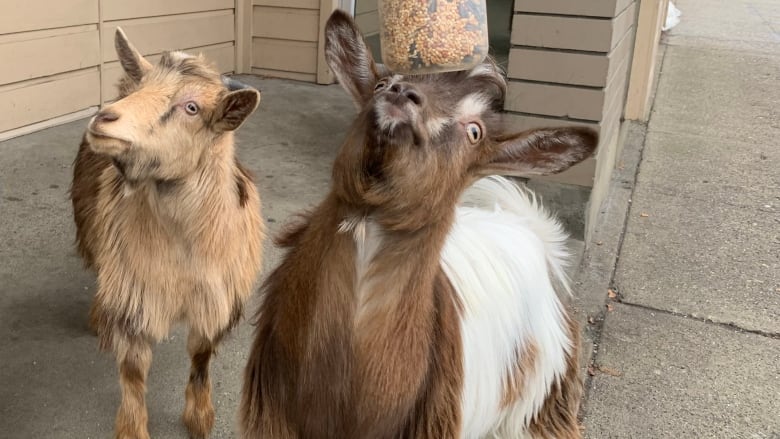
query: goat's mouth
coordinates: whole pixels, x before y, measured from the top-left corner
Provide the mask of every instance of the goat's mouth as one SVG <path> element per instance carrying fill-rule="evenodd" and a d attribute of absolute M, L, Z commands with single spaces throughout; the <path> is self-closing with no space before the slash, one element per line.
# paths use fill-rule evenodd
<path fill-rule="evenodd" d="M 378 136 L 382 144 L 394 145 L 396 146 L 412 144 L 419 146 L 423 143 L 423 138 L 422 131 L 416 120 L 420 117 L 415 113 L 410 111 L 407 103 L 393 103 L 385 100 L 377 103 L 375 108 L 376 116 L 376 127 Z"/>
<path fill-rule="evenodd" d="M 90 127 L 87 131 L 87 139 L 90 145 L 95 152 L 109 154 L 114 154 L 119 153 L 127 149 L 132 143 L 128 141 L 108 134 L 98 129 Z"/>

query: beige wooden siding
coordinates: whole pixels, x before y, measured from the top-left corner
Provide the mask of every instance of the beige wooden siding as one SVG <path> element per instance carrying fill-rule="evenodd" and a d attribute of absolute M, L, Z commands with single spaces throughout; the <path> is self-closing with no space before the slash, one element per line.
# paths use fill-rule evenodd
<path fill-rule="evenodd" d="M 515 0 L 515 11 L 517 12 L 559 15 L 611 18 L 616 16 L 636 0 Z"/>
<path fill-rule="evenodd" d="M 368 37 L 379 33 L 378 0 L 356 0 L 355 13 L 355 20 L 358 26 L 361 30 L 364 36 Z"/>
<path fill-rule="evenodd" d="M 2 5 L 2 13 L 0 13 L 0 34 L 6 34 L 47 29 L 51 29 L 98 22 L 98 0 L 39 0 L 35 1 L 25 0 L 5 0 Z"/>
<path fill-rule="evenodd" d="M 251 27 L 252 42 L 250 51 L 251 57 L 251 72 L 260 75 L 311 82 L 330 83 L 332 79 L 320 53 L 322 49 L 322 27 L 326 18 L 335 7 L 335 2 L 331 0 L 253 0 Z"/>
<path fill-rule="evenodd" d="M 114 85 L 122 73 L 113 46 L 113 36 L 117 26 L 122 26 L 128 36 L 144 55 L 155 62 L 163 51 L 179 49 L 194 53 L 202 52 L 223 72 L 235 72 L 235 0 L 67 0 L 40 0 L 36 1 L 8 0 L 0 17 L 0 59 L 3 63 L 0 78 L 0 140 L 94 113 L 100 104 L 115 99 L 116 93 Z"/>
<path fill-rule="evenodd" d="M 0 140 L 31 131 L 33 126 L 74 113 L 87 114 L 95 111 L 100 103 L 98 0 L 73 0 L 65 2 L 56 0 L 33 1 L 13 0 L 3 5 L 3 11 L 0 15 L 0 58 L 2 65 L 0 72 Z"/>
<path fill-rule="evenodd" d="M 541 126 L 564 125 L 587 125 L 600 132 L 601 142 L 596 156 L 564 173 L 547 179 L 579 185 L 592 186 L 603 165 L 613 161 L 612 143 L 619 127 L 625 100 L 628 73 L 634 40 L 634 28 L 636 5 L 633 0 L 590 0 L 586 2 L 569 0 L 515 0 L 515 14 L 513 22 L 508 70 L 509 83 L 505 109 L 510 113 L 509 118 L 521 129 Z"/>

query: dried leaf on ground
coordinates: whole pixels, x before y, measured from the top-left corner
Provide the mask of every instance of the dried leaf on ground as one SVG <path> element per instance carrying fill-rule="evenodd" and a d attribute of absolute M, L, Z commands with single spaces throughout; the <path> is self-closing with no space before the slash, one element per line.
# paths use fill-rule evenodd
<path fill-rule="evenodd" d="M 599 241 L 595 242 L 595 244 L 599 246 L 603 245 L 603 241 Z"/>
<path fill-rule="evenodd" d="M 610 299 L 614 299 L 617 297 L 617 293 L 612 289 L 608 289 L 608 296 Z"/>
<path fill-rule="evenodd" d="M 641 214 L 640 212 L 640 217 L 649 217 L 649 214 L 644 212 L 642 212 Z"/>
<path fill-rule="evenodd" d="M 606 307 L 608 312 L 612 312 L 614 309 L 613 305 L 611 304 L 607 304 Z"/>
<path fill-rule="evenodd" d="M 592 365 L 588 367 L 587 371 L 590 376 L 595 376 L 596 374 L 596 369 Z"/>
<path fill-rule="evenodd" d="M 587 320 L 590 325 L 595 324 L 595 320 L 594 317 L 590 316 L 589 316 Z"/>
<path fill-rule="evenodd" d="M 599 371 L 606 374 L 614 377 L 618 377 L 622 376 L 622 372 L 619 371 L 613 368 L 607 367 L 608 366 L 599 365 L 598 368 Z"/>

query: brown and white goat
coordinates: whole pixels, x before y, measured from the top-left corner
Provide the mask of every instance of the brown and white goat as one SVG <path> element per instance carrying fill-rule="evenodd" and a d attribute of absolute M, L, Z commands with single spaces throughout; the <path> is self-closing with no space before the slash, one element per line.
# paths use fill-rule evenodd
<path fill-rule="evenodd" d="M 257 107 L 260 93 L 228 78 L 224 78 L 201 58 L 178 52 L 165 52 L 157 65 L 150 64 L 128 41 L 120 29 L 116 31 L 115 47 L 126 75 L 120 82 L 120 99 L 102 108 L 89 123 L 75 161 L 71 192 L 79 251 L 87 267 L 96 269 L 98 289 L 90 312 L 90 324 L 99 336 L 101 348 L 114 350 L 118 364 L 122 397 L 114 429 L 117 438 L 148 438 L 145 382 L 152 358 L 151 344 L 166 336 L 173 325 L 181 320 L 189 325 L 188 347 L 191 363 L 183 420 L 193 438 L 207 437 L 215 422 L 208 368 L 211 357 L 221 338 L 237 323 L 252 292 L 260 270 L 264 232 L 259 196 L 251 177 L 235 158 L 234 132 Z"/>
<path fill-rule="evenodd" d="M 360 111 L 334 164 L 331 191 L 324 201 L 278 240 L 290 251 L 264 285 L 254 341 L 246 369 L 240 416 L 244 438 L 579 438 L 577 415 L 581 388 L 577 367 L 578 331 L 557 294 L 567 290 L 564 271 L 566 237 L 558 222 L 549 217 L 530 194 L 502 177 L 480 177 L 500 173 L 548 174 L 561 171 L 591 155 L 598 141 L 595 132 L 582 128 L 541 129 L 509 134 L 501 128 L 500 116 L 507 85 L 496 65 L 489 61 L 469 71 L 426 76 L 400 76 L 375 64 L 351 17 L 337 10 L 326 25 L 326 59 L 339 81 L 354 99 Z"/>

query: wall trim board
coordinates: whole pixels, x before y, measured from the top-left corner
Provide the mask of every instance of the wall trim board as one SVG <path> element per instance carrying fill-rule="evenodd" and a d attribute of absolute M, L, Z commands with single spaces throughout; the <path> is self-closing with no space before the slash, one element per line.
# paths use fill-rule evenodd
<path fill-rule="evenodd" d="M 0 133 L 0 142 L 21 136 L 33 133 L 40 130 L 68 123 L 94 115 L 99 110 L 99 106 L 92 106 L 85 109 L 59 116 L 46 120 L 17 128 L 8 130 Z"/>

